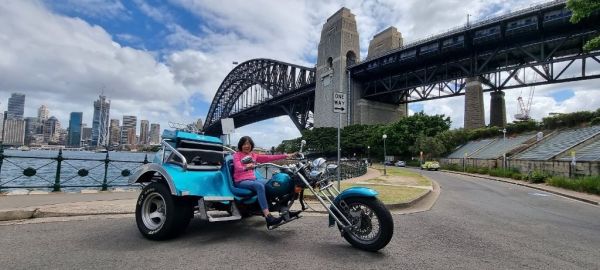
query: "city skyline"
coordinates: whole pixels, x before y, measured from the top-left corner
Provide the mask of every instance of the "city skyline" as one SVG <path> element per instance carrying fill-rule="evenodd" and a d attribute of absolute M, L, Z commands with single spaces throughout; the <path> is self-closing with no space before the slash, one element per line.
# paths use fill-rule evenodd
<path fill-rule="evenodd" d="M 80 147 L 86 136 L 85 128 L 90 129 L 89 136 L 91 145 L 94 145 L 94 127 L 87 127 L 87 123 L 83 122 L 83 112 L 71 112 L 68 121 L 62 122 L 51 114 L 51 108 L 43 104 L 37 109 L 37 117 L 24 115 L 24 109 L 26 102 L 26 95 L 19 93 L 11 93 L 6 111 L 0 107 L 0 139 L 4 144 L 16 146 L 34 144 L 56 144 L 60 142 L 67 146 Z M 160 139 L 160 124 L 152 123 L 146 119 L 140 119 L 140 133 L 137 132 L 137 116 L 123 115 L 123 122 L 125 126 L 119 126 L 119 120 L 110 117 L 109 108 L 110 101 L 106 101 L 106 97 L 100 95 L 99 99 L 94 102 L 95 111 L 98 111 L 96 122 L 97 130 L 103 126 L 99 123 L 105 119 L 107 124 L 110 120 L 110 126 L 106 125 L 106 129 L 115 128 L 115 123 L 118 131 L 119 145 L 155 144 L 160 142 L 154 133 L 158 133 Z M 110 130 L 106 132 L 105 145 L 110 145 Z M 42 135 L 36 139 L 35 135 Z M 154 128 L 149 129 L 150 125 Z M 152 136 L 153 140 L 149 140 Z"/>
<path fill-rule="evenodd" d="M 343 1 L 339 2 L 325 1 L 315 3 L 307 1 L 262 1 L 258 4 L 267 8 L 259 9 L 246 1 L 210 2 L 169 1 L 153 6 L 143 1 L 125 1 L 63 2 L 41 1 L 19 1 L 0 7 L 0 34 L 9 38 L 11 42 L 0 44 L 0 51 L 5 52 L 7 61 L 0 64 L 0 100 L 6 101 L 11 92 L 24 92 L 29 98 L 24 115 L 32 115 L 42 103 L 54 109 L 53 114 L 63 123 L 67 123 L 69 112 L 83 111 L 85 123 L 91 123 L 92 109 L 88 104 L 97 97 L 101 89 L 111 100 L 111 115 L 135 115 L 140 119 L 152 119 L 166 128 L 169 121 L 189 123 L 205 117 L 215 92 L 224 78 L 233 68 L 232 62 L 240 63 L 254 58 L 268 58 L 304 66 L 314 66 L 320 31 L 329 16 L 344 6 L 355 14 L 359 37 L 361 61 L 366 57 L 369 43 L 374 35 L 391 26 L 398 28 L 406 44 L 466 24 L 468 15 L 472 23 L 527 7 L 540 1 L 469 0 L 460 2 L 462 8 L 456 12 L 448 12 L 456 7 L 456 1 L 434 1 L 432 5 L 423 5 L 418 1 L 400 1 L 384 0 L 376 2 Z M 600 105 L 600 96 L 596 94 L 598 79 L 553 85 L 536 86 L 531 113 L 533 118 L 539 120 L 550 112 L 568 112 L 597 109 Z M 233 142 L 243 135 L 252 136 L 258 146 L 275 146 L 282 140 L 301 136 L 288 117 L 279 117 L 237 129 L 231 138 Z M 451 117 L 453 128 L 463 127 L 464 103 L 461 97 L 409 104 L 409 113 L 423 111 L 428 114 L 444 114 Z M 517 96 L 526 96 L 529 88 L 505 91 L 507 121 L 511 122 L 518 111 Z M 589 63 L 586 68 L 591 74 L 600 70 L 597 63 Z M 484 93 L 487 123 L 490 95 Z M 281 10 L 294 10 L 291 14 Z"/>

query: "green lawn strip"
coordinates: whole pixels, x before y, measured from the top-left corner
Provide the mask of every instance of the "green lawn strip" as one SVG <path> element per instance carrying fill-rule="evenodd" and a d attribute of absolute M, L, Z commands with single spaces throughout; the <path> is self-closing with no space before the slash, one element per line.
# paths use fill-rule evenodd
<path fill-rule="evenodd" d="M 402 168 L 387 166 L 386 173 L 391 176 L 396 176 L 409 177 L 414 178 L 418 182 L 414 185 L 425 186 L 431 186 L 431 181 L 423 176 L 419 173 L 413 172 Z M 367 180 L 367 182 L 391 184 L 387 181 L 382 179 L 377 178 L 375 179 Z M 383 166 L 373 166 L 373 168 L 378 170 L 383 173 Z"/>
<path fill-rule="evenodd" d="M 428 190 L 423 189 L 401 186 L 377 185 L 375 184 L 371 185 L 363 184 L 341 183 L 342 190 L 352 187 L 357 186 L 367 187 L 373 189 L 379 193 L 378 198 L 385 204 L 392 204 L 405 203 L 413 200 L 426 193 Z"/>

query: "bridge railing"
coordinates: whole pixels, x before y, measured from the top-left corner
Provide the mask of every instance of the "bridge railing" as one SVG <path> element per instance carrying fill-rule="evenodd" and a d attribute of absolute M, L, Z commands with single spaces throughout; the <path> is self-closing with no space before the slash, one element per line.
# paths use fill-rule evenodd
<path fill-rule="evenodd" d="M 70 158 L 63 157 L 62 149 L 60 149 L 56 157 L 49 157 L 10 155 L 5 155 L 3 146 L 0 143 L 0 190 L 5 189 L 36 188 L 50 189 L 57 192 L 65 188 L 101 188 L 102 191 L 106 191 L 109 187 L 124 186 L 130 186 L 127 181 L 129 176 L 143 165 L 149 163 L 146 155 L 143 161 L 136 161 L 116 160 L 110 159 L 108 151 L 104 159 Z"/>

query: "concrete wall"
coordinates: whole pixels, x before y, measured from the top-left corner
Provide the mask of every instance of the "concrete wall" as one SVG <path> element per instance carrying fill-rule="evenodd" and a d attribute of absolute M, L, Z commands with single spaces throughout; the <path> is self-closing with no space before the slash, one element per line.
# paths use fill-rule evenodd
<path fill-rule="evenodd" d="M 541 171 L 552 175 L 569 177 L 572 176 L 585 176 L 600 175 L 600 161 L 584 161 L 576 162 L 576 166 L 572 168 L 569 161 L 555 160 L 545 161 L 517 160 L 507 159 L 507 168 L 516 168 L 522 173 L 526 174 L 532 171 Z M 477 167 L 498 168 L 502 168 L 502 159 L 466 159 L 465 161 L 466 166 Z M 441 159 L 440 164 L 456 164 L 463 167 L 463 159 Z"/>

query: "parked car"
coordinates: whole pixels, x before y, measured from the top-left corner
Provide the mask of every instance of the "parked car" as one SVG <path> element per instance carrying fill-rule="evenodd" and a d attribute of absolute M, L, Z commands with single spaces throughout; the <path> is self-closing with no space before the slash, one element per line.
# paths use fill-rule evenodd
<path fill-rule="evenodd" d="M 395 166 L 400 167 L 405 167 L 406 165 L 404 161 L 397 161 L 395 164 Z"/>
<path fill-rule="evenodd" d="M 429 170 L 435 170 L 435 171 L 439 170 L 440 167 L 439 162 L 435 161 L 427 161 L 421 165 L 421 169 L 424 170 L 424 169 Z"/>
<path fill-rule="evenodd" d="M 391 161 L 386 161 L 385 160 L 384 165 L 391 166 L 393 165 L 393 162 Z"/>

